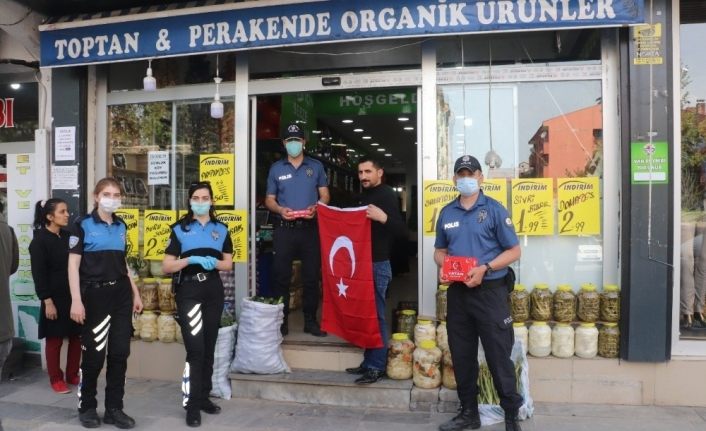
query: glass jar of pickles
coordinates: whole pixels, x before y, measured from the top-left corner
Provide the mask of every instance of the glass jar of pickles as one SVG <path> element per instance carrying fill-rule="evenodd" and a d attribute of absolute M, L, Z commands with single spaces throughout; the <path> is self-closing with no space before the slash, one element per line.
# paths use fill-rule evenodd
<path fill-rule="evenodd" d="M 414 342 L 418 347 L 422 341 L 426 340 L 430 340 L 436 342 L 436 328 L 432 321 L 430 320 L 419 319 L 416 324 L 414 328 Z"/>
<path fill-rule="evenodd" d="M 141 340 L 149 342 L 155 341 L 158 336 L 157 319 L 157 315 L 153 311 L 147 310 L 142 313 L 140 320 L 140 336 Z"/>
<path fill-rule="evenodd" d="M 555 321 L 567 323 L 574 321 L 576 317 L 576 297 L 570 285 L 566 284 L 558 285 L 556 291 L 553 296 L 553 315 Z"/>
<path fill-rule="evenodd" d="M 159 341 L 167 343 L 168 342 L 176 342 L 176 337 L 177 325 L 172 313 L 168 312 L 161 312 L 157 320 L 158 333 L 158 337 Z"/>
<path fill-rule="evenodd" d="M 560 322 L 555 325 L 552 331 L 552 346 L 551 348 L 553 356 L 561 358 L 568 358 L 574 355 L 574 346 L 575 332 L 572 326 L 567 323 L 562 323 Z"/>
<path fill-rule="evenodd" d="M 510 295 L 510 299 L 511 315 L 514 321 L 519 322 L 523 322 L 530 319 L 530 295 L 523 284 L 516 284 Z"/>
<path fill-rule="evenodd" d="M 524 322 L 513 322 L 513 328 L 515 340 L 520 342 L 525 355 L 527 354 L 528 350 L 528 341 L 529 333 L 527 328 Z"/>
<path fill-rule="evenodd" d="M 448 285 L 439 285 L 436 295 L 436 314 L 437 320 L 442 321 L 446 321 L 447 309 L 447 303 Z"/>
<path fill-rule="evenodd" d="M 413 367 L 413 381 L 414 385 L 420 388 L 430 389 L 437 388 L 441 385 L 442 378 L 441 373 L 441 360 L 442 354 L 434 341 L 429 340 L 425 340 L 414 350 L 413 357 L 414 362 Z"/>
<path fill-rule="evenodd" d="M 142 284 L 139 289 L 141 298 L 143 305 L 143 310 L 149 311 L 153 311 L 158 309 L 158 282 L 156 278 L 145 278 L 142 280 Z"/>
<path fill-rule="evenodd" d="M 590 283 L 586 283 L 582 285 L 578 294 L 578 308 L 577 313 L 579 320 L 590 323 L 595 322 L 600 318 L 600 296 L 596 290 L 596 286 Z"/>
<path fill-rule="evenodd" d="M 413 370 L 413 353 L 415 346 L 406 333 L 394 333 L 389 344 L 388 353 L 388 358 L 386 370 L 386 374 L 390 379 L 401 380 L 412 378 Z"/>
<path fill-rule="evenodd" d="M 598 338 L 599 333 L 594 323 L 581 323 L 575 332 L 575 354 L 579 357 L 589 359 L 595 357 L 597 354 Z"/>
<path fill-rule="evenodd" d="M 397 328 L 397 332 L 403 333 L 407 333 L 410 339 L 412 339 L 414 335 L 414 329 L 416 322 L 416 310 L 405 309 L 400 311 L 398 315 Z"/>
<path fill-rule="evenodd" d="M 605 323 L 600 329 L 598 337 L 598 355 L 607 358 L 618 358 L 620 342 L 620 333 L 616 323 L 610 322 L 612 323 Z"/>
<path fill-rule="evenodd" d="M 158 286 L 158 298 L 159 310 L 162 312 L 172 313 L 176 310 L 174 296 L 172 292 L 172 278 L 160 278 Z"/>
<path fill-rule="evenodd" d="M 455 377 L 455 373 L 452 359 L 450 350 L 443 350 L 442 353 L 442 384 L 445 388 L 453 390 L 457 389 L 457 383 Z"/>
<path fill-rule="evenodd" d="M 617 285 L 606 285 L 600 296 L 600 320 L 606 322 L 618 322 L 620 318 L 620 292 Z"/>
<path fill-rule="evenodd" d="M 442 351 L 449 350 L 448 339 L 448 335 L 447 326 L 445 321 L 441 321 L 436 329 L 436 341 L 437 345 Z"/>
<path fill-rule="evenodd" d="M 552 293 L 550 292 L 547 284 L 541 283 L 535 285 L 530 295 L 531 299 L 531 316 L 533 320 L 540 321 L 548 321 L 552 319 L 553 299 Z"/>
<path fill-rule="evenodd" d="M 551 353 L 552 341 L 552 331 L 547 322 L 541 321 L 536 321 L 529 327 L 528 350 L 531 355 L 537 357 L 546 357 Z"/>

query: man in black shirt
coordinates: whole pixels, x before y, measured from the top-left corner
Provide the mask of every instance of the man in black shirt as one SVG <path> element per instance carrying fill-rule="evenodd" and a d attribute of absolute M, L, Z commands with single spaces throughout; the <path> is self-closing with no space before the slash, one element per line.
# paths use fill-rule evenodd
<path fill-rule="evenodd" d="M 375 160 L 367 158 L 360 161 L 358 167 L 359 179 L 364 191 L 357 201 L 358 206 L 367 206 L 367 217 L 372 220 L 371 232 L 372 248 L 373 272 L 376 306 L 381 336 L 383 341 L 383 347 L 365 350 L 364 359 L 359 367 L 345 369 L 350 374 L 363 375 L 354 381 L 358 384 L 368 384 L 376 382 L 385 375 L 387 352 L 386 344 L 388 337 L 385 319 L 385 300 L 387 288 L 392 276 L 390 263 L 391 247 L 395 238 L 406 235 L 406 226 L 399 210 L 397 197 L 392 188 L 382 183 L 384 171 L 380 163 Z"/>

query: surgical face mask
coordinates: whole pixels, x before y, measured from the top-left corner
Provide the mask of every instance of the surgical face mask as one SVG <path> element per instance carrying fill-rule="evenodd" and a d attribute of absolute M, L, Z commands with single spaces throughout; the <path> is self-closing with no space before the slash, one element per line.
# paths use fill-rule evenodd
<path fill-rule="evenodd" d="M 202 216 L 208 214 L 212 203 L 208 202 L 204 203 L 200 203 L 192 201 L 190 204 L 190 207 L 194 214 L 198 216 Z"/>
<path fill-rule="evenodd" d="M 480 188 L 477 179 L 469 177 L 461 177 L 457 178 L 456 185 L 457 190 L 459 191 L 462 196 L 470 196 L 474 195 L 478 192 Z"/>
<path fill-rule="evenodd" d="M 303 149 L 303 144 L 301 141 L 293 140 L 285 143 L 285 145 L 288 155 L 292 157 L 296 157 L 300 155 L 302 153 Z"/>
<path fill-rule="evenodd" d="M 111 214 L 121 207 L 121 199 L 114 199 L 107 197 L 101 197 L 99 200 L 99 209 L 106 213 Z"/>

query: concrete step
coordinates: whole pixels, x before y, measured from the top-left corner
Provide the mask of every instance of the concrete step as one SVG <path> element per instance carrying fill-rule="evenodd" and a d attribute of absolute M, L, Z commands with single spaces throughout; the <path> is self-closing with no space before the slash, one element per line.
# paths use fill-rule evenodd
<path fill-rule="evenodd" d="M 332 371 L 301 369 L 292 369 L 292 373 L 287 373 L 271 375 L 259 375 L 230 373 L 233 397 L 337 406 L 389 408 L 408 411 L 410 406 L 410 395 L 412 388 L 412 380 L 397 381 L 385 378 L 371 385 L 354 385 L 355 376 L 339 371 Z"/>
<path fill-rule="evenodd" d="M 303 369 L 333 371 L 343 371 L 347 368 L 356 367 L 360 365 L 363 359 L 363 350 L 342 341 L 334 340 L 328 341 L 325 339 L 333 337 L 319 338 L 309 336 L 314 340 L 297 340 L 285 339 L 281 346 L 285 360 L 291 369 Z"/>

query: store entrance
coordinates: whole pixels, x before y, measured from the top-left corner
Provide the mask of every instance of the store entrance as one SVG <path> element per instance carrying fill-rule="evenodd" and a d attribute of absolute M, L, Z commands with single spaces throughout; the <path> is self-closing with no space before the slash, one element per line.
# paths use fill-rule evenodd
<path fill-rule="evenodd" d="M 370 156 L 382 163 L 385 173 L 383 182 L 393 188 L 398 198 L 400 211 L 408 227 L 408 237 L 399 239 L 392 248 L 391 261 L 393 276 L 388 292 L 386 318 L 390 330 L 395 329 L 397 311 L 403 309 L 417 309 L 418 299 L 417 243 L 417 152 L 418 144 L 417 87 L 327 92 L 305 92 L 257 96 L 253 103 L 255 146 L 255 160 L 254 179 L 256 218 L 256 282 L 252 293 L 266 297 L 272 294 L 272 247 L 273 217 L 264 206 L 269 168 L 275 161 L 287 157 L 280 136 L 290 123 L 299 123 L 305 131 L 307 139 L 305 154 L 320 161 L 326 172 L 331 199 L 330 205 L 344 207 L 353 205 L 361 191 L 357 172 L 359 160 Z M 317 338 L 303 332 L 302 294 L 303 288 L 299 269 L 301 264 L 295 260 L 290 291 L 289 335 L 284 340 L 290 342 L 341 343 L 345 341 L 331 335 L 324 338 Z"/>

